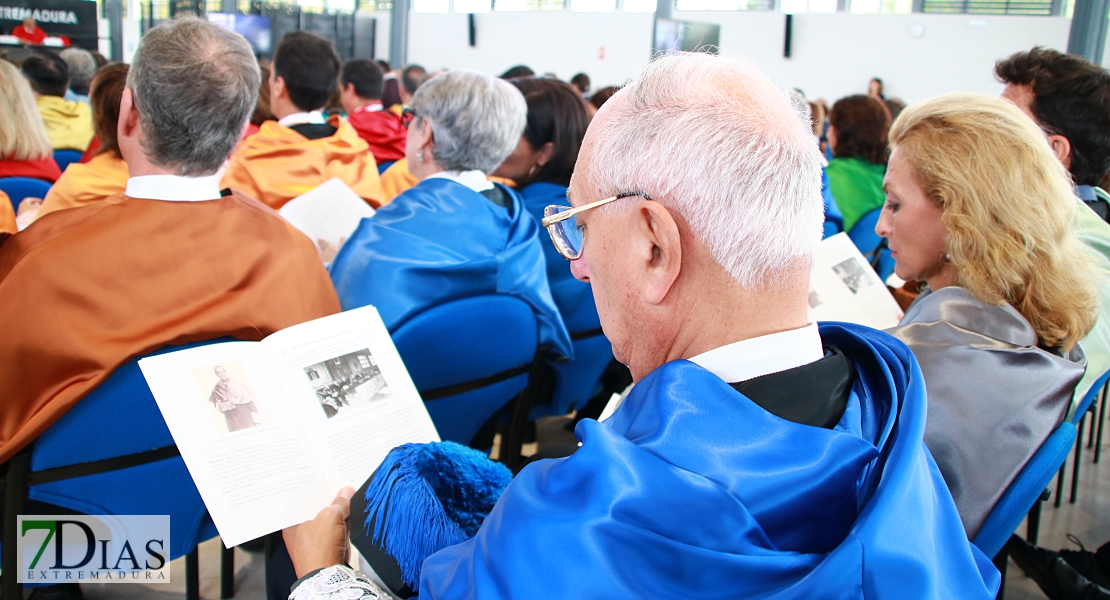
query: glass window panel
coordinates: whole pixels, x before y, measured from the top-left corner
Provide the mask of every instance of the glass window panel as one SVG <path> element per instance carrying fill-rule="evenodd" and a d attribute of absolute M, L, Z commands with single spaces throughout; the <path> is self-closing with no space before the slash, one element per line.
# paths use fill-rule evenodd
<path fill-rule="evenodd" d="M 630 13 L 654 13 L 657 8 L 657 0 L 623 0 L 623 11 Z"/>
<path fill-rule="evenodd" d="M 564 0 L 494 0 L 494 5 L 493 7 L 495 11 L 530 11 L 553 10 L 565 10 L 566 5 Z"/>
<path fill-rule="evenodd" d="M 571 0 L 570 9 L 575 12 L 602 12 L 606 13 L 615 11 L 616 7 L 616 0 Z"/>
<path fill-rule="evenodd" d="M 450 7 L 450 0 L 413 0 L 413 11 L 419 13 L 427 13 L 448 14 Z"/>
<path fill-rule="evenodd" d="M 491 0 L 454 0 L 454 11 L 457 13 L 488 13 L 491 9 Z"/>
<path fill-rule="evenodd" d="M 741 0 L 677 0 L 676 5 L 676 10 L 685 11 L 713 10 L 728 11 L 740 10 Z"/>

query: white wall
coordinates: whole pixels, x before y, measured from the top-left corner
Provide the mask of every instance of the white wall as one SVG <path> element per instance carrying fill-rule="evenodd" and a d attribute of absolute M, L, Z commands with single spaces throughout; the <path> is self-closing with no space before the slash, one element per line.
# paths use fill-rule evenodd
<path fill-rule="evenodd" d="M 994 60 L 1036 45 L 1065 50 L 1070 20 L 1065 18 L 1016 16 L 795 14 L 792 58 L 782 58 L 785 15 L 775 12 L 675 12 L 675 19 L 721 24 L 721 52 L 748 56 L 782 85 L 802 88 L 809 97 L 823 97 L 831 101 L 848 94 L 864 92 L 871 76 L 883 77 L 888 95 L 912 102 L 954 90 L 997 94 L 1002 88 L 993 79 Z M 553 72 L 564 80 L 582 70 L 590 75 L 595 88 L 622 83 L 651 57 L 652 14 L 609 13 L 557 12 L 488 13 L 476 15 L 477 46 L 468 46 L 466 14 L 411 14 L 409 59 L 428 68 L 473 68 L 497 74 L 516 64 L 526 64 L 539 73 Z M 920 25 L 920 37 L 911 36 L 911 27 Z"/>

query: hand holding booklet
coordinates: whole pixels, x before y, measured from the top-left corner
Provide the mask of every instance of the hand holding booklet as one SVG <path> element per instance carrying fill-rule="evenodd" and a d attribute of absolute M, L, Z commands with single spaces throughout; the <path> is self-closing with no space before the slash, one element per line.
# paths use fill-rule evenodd
<path fill-rule="evenodd" d="M 354 232 L 362 219 L 372 217 L 376 211 L 338 178 L 332 178 L 313 189 L 291 200 L 280 208 L 279 215 L 305 234 L 322 249 L 326 246 L 330 247 L 333 255 Z"/>
<path fill-rule="evenodd" d="M 139 364 L 192 477 L 227 548 L 311 519 L 346 485 L 357 489 L 374 471 L 392 448 L 405 443 L 438 441 L 438 435 L 375 307 L 367 306 L 294 326 L 268 336 L 263 341 L 220 343 L 142 359 Z"/>

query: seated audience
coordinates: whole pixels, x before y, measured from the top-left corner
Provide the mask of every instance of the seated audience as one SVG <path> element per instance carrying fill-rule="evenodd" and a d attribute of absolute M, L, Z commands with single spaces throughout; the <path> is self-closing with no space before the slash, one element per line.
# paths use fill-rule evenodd
<path fill-rule="evenodd" d="M 28 17 L 23 20 L 22 24 L 13 28 L 11 35 L 30 45 L 42 45 L 47 36 L 44 30 L 37 26 L 36 21 L 33 17 Z"/>
<path fill-rule="evenodd" d="M 521 196 L 525 210 L 538 222 L 542 221 L 546 206 L 565 204 L 567 189 L 588 123 L 586 113 L 576 90 L 564 83 L 543 78 L 518 78 L 510 81 L 523 94 L 528 107 L 526 127 L 513 152 L 491 175 L 510 179 Z M 564 317 L 572 315 L 590 292 L 590 286 L 574 279 L 567 262 L 560 254 L 548 236 L 544 235 L 542 241 L 552 296 Z"/>
<path fill-rule="evenodd" d="M 588 75 L 584 73 L 578 73 L 572 77 L 569 83 L 576 89 L 581 97 L 585 98 L 589 98 L 590 87 L 591 81 Z"/>
<path fill-rule="evenodd" d="M 887 135 L 891 122 L 889 113 L 882 101 L 873 97 L 857 95 L 841 99 L 834 104 L 829 114 L 829 128 L 827 134 L 834 158 L 830 160 L 827 169 L 829 187 L 843 217 L 845 231 L 850 231 L 857 221 L 868 212 L 881 208 L 884 202 L 882 183 L 887 161 Z"/>
<path fill-rule="evenodd" d="M 96 60 L 90 52 L 81 48 L 71 47 L 62 51 L 59 55 L 66 63 L 69 76 L 69 86 L 64 97 L 68 100 L 89 103 L 90 84 L 98 68 Z"/>
<path fill-rule="evenodd" d="M 372 61 L 365 59 L 352 59 L 343 64 L 340 80 L 341 101 L 349 123 L 367 143 L 377 163 L 393 162 L 404 157 L 407 131 L 401 123 L 400 116 L 393 112 L 384 109 L 381 99 L 382 95 L 383 75 L 379 67 Z"/>
<path fill-rule="evenodd" d="M 229 336 L 252 341 L 298 323 L 337 312 L 340 306 L 312 242 L 266 207 L 240 195 L 222 196 L 215 173 L 235 145 L 254 106 L 260 75 L 251 47 L 241 36 L 195 18 L 178 18 L 147 31 L 137 46 L 121 101 L 117 145 L 130 173 L 125 192 L 89 205 L 51 213 L 0 246 L 0 322 L 4 323 L 0 351 L 0 462 L 11 458 L 126 361 L 164 346 Z"/>
<path fill-rule="evenodd" d="M 382 73 L 389 76 L 392 72 L 392 68 L 389 62 L 379 58 L 376 62 L 377 66 L 381 69 Z"/>
<path fill-rule="evenodd" d="M 533 77 L 537 75 L 532 69 L 524 65 L 519 65 L 510 68 L 499 77 L 502 79 L 509 79 L 521 77 Z"/>
<path fill-rule="evenodd" d="M 547 225 L 578 278 L 591 283 L 605 332 L 638 383 L 607 421 L 581 420 L 575 430 L 581 446 L 572 457 L 532 462 L 515 476 L 472 539 L 437 550 L 424 560 L 413 589 L 423 598 L 993 598 L 1001 580 L 995 567 L 968 542 L 954 505 L 922 441 L 926 412 L 925 386 L 909 348 L 888 334 L 844 323 L 807 323 L 809 274 L 821 231 L 820 158 L 811 133 L 777 86 L 745 62 L 704 54 L 663 57 L 651 63 L 600 111 L 587 132 L 569 190 L 572 217 Z M 297 574 L 305 576 L 290 596 L 298 600 L 339 597 L 342 588 L 373 598 L 375 584 L 342 564 L 349 489 L 312 521 L 284 531 Z M 420 510 L 407 504 L 399 521 L 414 524 L 412 530 L 383 532 L 388 544 L 404 548 L 435 532 Z M 360 527 L 367 515 L 352 515 L 352 527 Z"/>
<path fill-rule="evenodd" d="M 447 72 L 424 83 L 412 99 L 406 153 L 410 170 L 420 183 L 395 198 L 371 218 L 365 219 L 337 255 L 329 270 L 344 310 L 374 304 L 390 330 L 415 314 L 442 302 L 476 295 L 502 293 L 517 296 L 532 306 L 540 322 L 540 342 L 552 344 L 556 353 L 570 357 L 570 341 L 548 286 L 538 224 L 526 211 L 518 195 L 505 186 L 488 181 L 486 174 L 496 168 L 516 148 L 525 125 L 527 107 L 520 93 L 510 84 L 477 72 Z"/>
<path fill-rule="evenodd" d="M 621 88 L 610 86 L 599 90 L 590 95 L 589 102 L 597 109 L 599 109 Z"/>
<path fill-rule="evenodd" d="M 876 98 L 880 100 L 885 100 L 885 96 L 883 90 L 884 85 L 882 79 L 876 77 L 871 79 L 869 82 L 867 95 L 870 97 Z"/>
<path fill-rule="evenodd" d="M 411 103 L 412 98 L 416 91 L 425 80 L 428 74 L 425 68 L 417 64 L 411 64 L 404 67 L 401 72 L 401 84 L 398 92 L 400 96 L 400 105 L 407 106 Z M 401 107 L 397 106 L 393 107 L 399 115 L 401 112 Z"/>
<path fill-rule="evenodd" d="M 117 131 L 120 103 L 130 67 L 121 63 L 115 63 L 98 71 L 93 80 L 89 94 L 92 108 L 96 139 L 100 141 L 99 148 L 93 158 L 87 163 L 71 164 L 52 187 L 39 210 L 37 219 L 57 210 L 84 206 L 124 192 L 128 181 L 128 167 L 121 157 L 117 139 Z"/>
<path fill-rule="evenodd" d="M 270 109 L 270 88 L 269 81 L 271 77 L 271 70 L 268 62 L 264 62 L 259 65 L 262 78 L 255 109 L 245 130 L 243 136 L 245 138 L 259 132 L 262 124 L 267 121 L 277 121 Z"/>
<path fill-rule="evenodd" d="M 909 344 L 920 364 L 928 389 L 928 415 L 925 439 L 953 495 L 969 538 L 973 539 L 1008 485 L 1066 415 L 1073 392 L 1084 371 L 1085 359 L 1077 343 L 1093 327 L 1098 311 L 1095 262 L 1074 232 L 1075 202 L 1065 173 L 1050 152 L 1039 130 L 1012 105 L 997 98 L 970 94 L 950 94 L 907 108 L 890 130 L 892 153 L 884 184 L 887 200 L 875 232 L 889 240 L 899 278 L 927 283 L 892 334 Z"/>
<path fill-rule="evenodd" d="M 93 130 L 90 106 L 84 102 L 72 101 L 64 99 L 69 83 L 68 67 L 62 58 L 50 52 L 37 52 L 24 60 L 21 69 L 35 93 L 38 109 L 52 145 L 53 149 L 72 149 L 82 151 L 87 148 L 93 137 Z"/>
<path fill-rule="evenodd" d="M 27 81 L 11 63 L 0 58 L 0 177 L 27 177 L 40 179 L 52 183 L 60 177 L 61 173 L 53 158 L 50 140 L 36 106 L 34 95 Z"/>
<path fill-rule="evenodd" d="M 887 108 L 891 116 L 892 121 L 898 118 L 902 111 L 906 108 L 906 104 L 901 100 L 897 98 L 889 98 L 883 100 L 884 104 Z"/>
<path fill-rule="evenodd" d="M 373 156 L 368 153 L 368 147 L 351 126 L 336 115 L 326 119 L 321 112 L 337 85 L 340 63 L 332 42 L 306 31 L 294 31 L 283 36 L 274 53 L 270 83 L 270 109 L 278 122 L 263 122 L 259 132 L 240 143 L 231 157 L 220 186 L 240 191 L 276 209 L 333 178 L 338 178 L 367 202 L 376 207 L 382 200 L 380 181 Z"/>

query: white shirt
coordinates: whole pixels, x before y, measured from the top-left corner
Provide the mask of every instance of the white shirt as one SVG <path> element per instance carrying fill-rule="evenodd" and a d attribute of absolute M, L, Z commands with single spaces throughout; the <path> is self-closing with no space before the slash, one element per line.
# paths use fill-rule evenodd
<path fill-rule="evenodd" d="M 494 184 L 489 180 L 485 174 L 477 170 L 469 171 L 441 171 L 428 176 L 425 179 L 441 178 L 451 180 L 461 184 L 476 192 L 486 191 L 494 188 Z"/>
<path fill-rule="evenodd" d="M 134 198 L 167 201 L 178 201 L 183 202 L 212 200 L 221 198 L 219 180 L 218 176 L 189 177 L 173 175 L 149 175 L 129 178 L 126 186 L 125 195 Z"/>
<path fill-rule="evenodd" d="M 713 349 L 688 359 L 722 379 L 727 383 L 737 383 L 761 376 L 784 371 L 815 362 L 825 356 L 817 324 L 811 323 L 804 327 L 743 340 Z M 624 394 L 614 398 L 606 406 L 598 420 L 603 421 L 615 412 L 627 395 L 627 389 Z"/>
<path fill-rule="evenodd" d="M 363 112 L 383 110 L 383 106 L 380 102 L 378 103 L 373 103 L 365 105 L 355 109 L 351 114 L 355 114 Z"/>
<path fill-rule="evenodd" d="M 285 127 L 290 127 L 294 125 L 305 124 L 325 124 L 326 120 L 321 111 L 313 111 L 309 112 L 301 112 L 288 115 L 278 120 L 278 124 Z"/>

